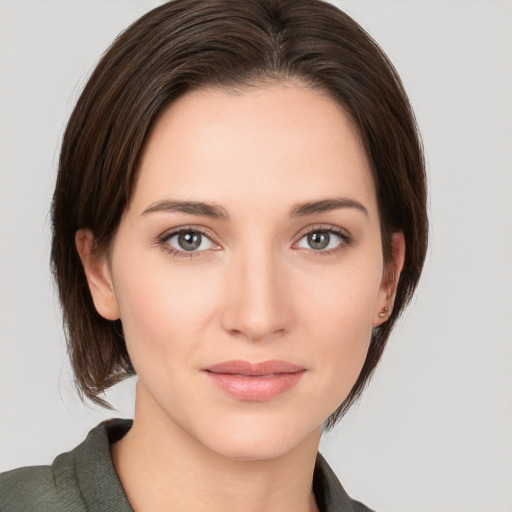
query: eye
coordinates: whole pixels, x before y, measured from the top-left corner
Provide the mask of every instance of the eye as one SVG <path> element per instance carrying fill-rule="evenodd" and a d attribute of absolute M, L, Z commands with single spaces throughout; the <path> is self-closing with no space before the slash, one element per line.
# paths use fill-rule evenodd
<path fill-rule="evenodd" d="M 187 229 L 172 233 L 166 237 L 163 241 L 166 245 L 170 247 L 172 251 L 190 253 L 203 251 L 218 247 L 205 234 L 197 230 L 191 229 Z"/>
<path fill-rule="evenodd" d="M 346 243 L 342 234 L 331 230 L 321 229 L 317 229 L 302 236 L 297 243 L 297 247 L 320 252 L 321 251 L 328 251 L 337 248 Z"/>

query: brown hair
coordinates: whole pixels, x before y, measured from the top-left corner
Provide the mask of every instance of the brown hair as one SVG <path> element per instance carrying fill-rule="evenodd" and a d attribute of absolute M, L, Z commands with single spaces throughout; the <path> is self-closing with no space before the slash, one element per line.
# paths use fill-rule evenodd
<path fill-rule="evenodd" d="M 420 276 L 427 246 L 426 186 L 422 148 L 413 113 L 397 72 L 377 44 L 355 21 L 331 4 L 318 0 L 175 0 L 150 11 L 122 33 L 103 56 L 86 85 L 69 120 L 63 139 L 52 212 L 53 227 L 52 264 L 60 294 L 70 355 L 79 391 L 96 403 L 109 406 L 99 395 L 107 388 L 134 373 L 119 324 L 104 319 L 95 310 L 75 244 L 75 232 L 82 227 L 93 231 L 100 250 L 108 248 L 130 199 L 140 153 L 150 129 L 163 109 L 186 92 L 206 87 L 238 88 L 256 85 L 265 80 L 295 79 L 326 92 L 343 106 L 357 128 L 371 164 L 378 200 L 385 262 L 391 261 L 391 233 L 400 230 L 405 235 L 406 254 L 392 315 L 381 327 L 374 329 L 366 361 L 350 394 L 328 421 L 326 426 L 331 427 L 362 392 L 379 359 L 395 321 L 412 295 Z"/>

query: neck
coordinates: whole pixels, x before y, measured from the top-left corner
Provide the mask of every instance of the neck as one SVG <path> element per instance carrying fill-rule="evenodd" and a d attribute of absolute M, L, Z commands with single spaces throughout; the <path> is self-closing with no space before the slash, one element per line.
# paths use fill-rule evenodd
<path fill-rule="evenodd" d="M 318 511 L 311 488 L 320 432 L 315 431 L 302 443 L 290 451 L 276 457 L 257 460 L 242 460 L 226 457 L 204 446 L 162 412 L 156 414 L 156 404 L 137 400 L 133 426 L 124 438 L 112 446 L 112 456 L 115 467 L 126 494 L 135 512 L 176 510 L 182 512 L 224 511 L 265 512 L 284 511 L 305 512 Z"/>

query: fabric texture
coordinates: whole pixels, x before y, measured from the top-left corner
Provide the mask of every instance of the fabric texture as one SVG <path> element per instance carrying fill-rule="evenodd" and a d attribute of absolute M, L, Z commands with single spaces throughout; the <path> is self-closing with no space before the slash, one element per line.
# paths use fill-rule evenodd
<path fill-rule="evenodd" d="M 85 440 L 73 450 L 59 455 L 50 466 L 37 466 L 20 468 L 0 474 L 0 512 L 133 512 L 116 473 L 110 454 L 110 445 L 123 437 L 131 427 L 132 420 L 113 419 L 101 423 L 90 432 Z M 323 457 L 318 453 L 314 474 L 313 488 L 318 506 L 322 512 L 372 512 L 369 508 L 350 498 Z"/>

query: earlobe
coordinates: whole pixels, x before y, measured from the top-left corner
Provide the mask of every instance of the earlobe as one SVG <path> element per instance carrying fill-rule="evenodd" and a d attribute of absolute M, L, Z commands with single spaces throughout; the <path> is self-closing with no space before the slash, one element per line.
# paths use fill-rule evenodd
<path fill-rule="evenodd" d="M 92 298 L 97 311 L 103 317 L 108 320 L 117 320 L 120 316 L 117 301 L 115 294 L 110 270 L 106 253 L 96 251 L 95 244 L 95 238 L 92 232 L 87 229 L 81 229 L 76 232 L 75 237 L 76 248 L 82 263 Z"/>
<path fill-rule="evenodd" d="M 400 275 L 405 261 L 405 240 L 403 232 L 399 231 L 392 234 L 392 260 L 384 270 L 383 276 L 375 311 L 373 323 L 373 327 L 379 326 L 386 321 L 391 314 L 393 307 Z"/>

